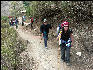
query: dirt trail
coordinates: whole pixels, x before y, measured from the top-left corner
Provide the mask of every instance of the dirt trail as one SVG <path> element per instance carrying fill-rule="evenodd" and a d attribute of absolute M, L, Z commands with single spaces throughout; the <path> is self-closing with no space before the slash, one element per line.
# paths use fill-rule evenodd
<path fill-rule="evenodd" d="M 31 32 L 25 31 L 21 25 L 19 25 L 18 29 L 16 31 L 18 32 L 19 36 L 23 38 L 24 40 L 28 40 L 29 41 L 29 45 L 28 45 L 26 50 L 22 53 L 21 52 L 21 56 L 25 56 L 22 54 L 28 54 L 30 59 L 32 56 L 37 63 L 37 67 L 35 67 L 31 70 L 72 70 L 70 67 L 66 66 L 65 62 L 64 64 L 61 63 L 60 58 L 59 51 L 57 49 L 59 48 L 55 48 L 55 47 L 51 45 L 52 44 L 48 42 L 48 48 L 47 50 L 44 46 L 44 42 L 45 41 L 41 40 L 40 36 L 34 36 Z"/>

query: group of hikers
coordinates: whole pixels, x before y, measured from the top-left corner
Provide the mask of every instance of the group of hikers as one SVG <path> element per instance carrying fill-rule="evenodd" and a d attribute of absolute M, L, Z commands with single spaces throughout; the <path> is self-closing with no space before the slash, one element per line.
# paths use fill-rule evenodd
<path fill-rule="evenodd" d="M 72 33 L 73 33 L 71 29 L 69 27 L 69 22 L 65 21 L 62 21 L 64 22 L 60 22 L 62 23 L 58 25 L 60 26 L 57 27 L 57 40 L 59 40 L 59 45 L 60 47 L 59 48 L 61 52 L 61 60 L 62 62 L 66 62 L 68 66 L 69 64 L 70 66 L 70 49 L 73 44 L 73 37 Z M 47 23 L 47 19 L 45 19 L 44 18 L 43 23 L 40 27 L 40 31 L 42 36 L 43 39 L 44 37 L 44 43 L 46 50 L 48 48 L 47 43 L 48 37 L 49 29 L 53 29 L 52 28 L 51 24 L 49 24 Z M 17 16 L 14 20 L 13 17 L 9 17 L 10 19 L 9 23 L 11 27 L 12 26 L 13 26 L 15 22 L 16 27 L 17 29 L 18 25 L 18 21 Z M 32 29 L 33 27 L 32 25 L 34 21 L 34 18 L 32 17 L 30 17 L 30 23 Z M 26 21 L 26 17 L 24 16 L 22 16 L 22 26 L 24 26 L 24 22 Z"/>
<path fill-rule="evenodd" d="M 69 27 L 69 22 L 65 21 L 63 21 L 57 28 L 57 40 L 59 40 L 59 47 L 60 45 L 59 49 L 61 50 L 61 62 L 66 62 L 66 63 L 69 67 L 70 63 L 70 49 L 73 44 L 73 37 L 72 33 L 73 33 L 71 29 Z M 47 23 L 47 19 L 45 19 L 44 18 L 43 23 L 40 27 L 40 31 L 42 35 L 43 39 L 44 37 L 44 42 L 45 48 L 49 48 L 47 47 L 47 43 L 48 37 L 49 29 L 53 29 L 52 28 L 51 24 L 49 24 Z"/>
<path fill-rule="evenodd" d="M 9 24 L 10 26 L 14 26 L 15 25 L 17 30 L 18 26 L 19 22 L 17 17 L 15 17 L 15 20 L 13 16 L 9 16 Z M 23 27 L 26 20 L 26 16 L 24 14 L 22 17 L 22 22 L 21 23 Z M 36 20 L 32 17 L 30 17 L 30 23 L 32 29 L 33 27 L 33 22 Z"/>
<path fill-rule="evenodd" d="M 18 28 L 18 20 L 16 16 L 15 18 L 15 20 L 13 16 L 9 16 L 9 25 L 12 26 L 16 25 L 16 28 Z"/>

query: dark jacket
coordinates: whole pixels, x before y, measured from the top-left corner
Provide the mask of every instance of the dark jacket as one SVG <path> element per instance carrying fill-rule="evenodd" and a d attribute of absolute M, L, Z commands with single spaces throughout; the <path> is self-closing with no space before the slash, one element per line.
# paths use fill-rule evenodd
<path fill-rule="evenodd" d="M 71 29 L 67 29 L 69 30 L 65 33 L 63 29 L 61 36 L 61 39 L 65 41 L 68 41 L 70 37 L 70 34 L 73 33 Z"/>
<path fill-rule="evenodd" d="M 51 24 L 46 24 L 48 25 L 42 24 L 40 27 L 40 32 L 42 33 L 46 32 L 48 35 L 49 31 L 49 28 L 52 29 Z"/>

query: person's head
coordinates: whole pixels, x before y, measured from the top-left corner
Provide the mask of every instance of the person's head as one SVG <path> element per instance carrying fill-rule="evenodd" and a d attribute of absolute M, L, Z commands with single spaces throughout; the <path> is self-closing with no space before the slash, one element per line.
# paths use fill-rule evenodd
<path fill-rule="evenodd" d="M 66 21 L 62 24 L 64 24 L 64 31 L 67 31 L 69 28 L 69 22 Z"/>
<path fill-rule="evenodd" d="M 47 21 L 48 20 L 44 19 L 44 24 L 47 25 Z"/>

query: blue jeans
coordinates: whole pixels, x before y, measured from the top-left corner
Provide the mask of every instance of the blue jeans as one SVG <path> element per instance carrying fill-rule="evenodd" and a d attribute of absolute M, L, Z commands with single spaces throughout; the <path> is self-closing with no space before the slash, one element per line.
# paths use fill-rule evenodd
<path fill-rule="evenodd" d="M 44 36 L 44 42 L 46 48 L 47 46 L 48 35 L 44 35 L 43 38 Z"/>
<path fill-rule="evenodd" d="M 70 62 L 70 48 L 72 47 L 66 47 L 66 45 L 65 44 L 61 44 L 60 49 L 61 47 L 61 58 L 64 62 L 65 60 L 67 64 L 68 63 Z"/>

